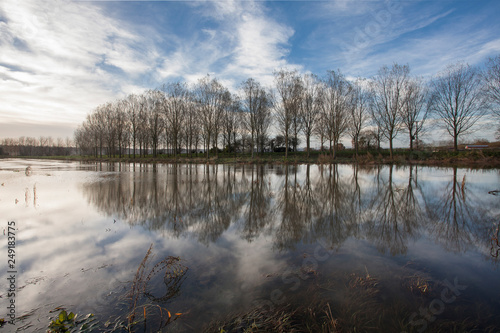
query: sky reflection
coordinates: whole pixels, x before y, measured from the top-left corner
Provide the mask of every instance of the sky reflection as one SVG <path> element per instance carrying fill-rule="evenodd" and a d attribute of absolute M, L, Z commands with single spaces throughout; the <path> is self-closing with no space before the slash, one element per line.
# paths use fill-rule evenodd
<path fill-rule="evenodd" d="M 49 311 L 61 305 L 77 313 L 96 313 L 100 321 L 129 311 L 126 296 L 138 267 L 152 243 L 154 256 L 151 264 L 169 256 L 179 256 L 189 269 L 175 299 L 164 301 L 161 305 L 175 312 L 186 313 L 170 327 L 175 331 L 189 331 L 230 312 L 246 309 L 258 302 L 273 300 L 273 291 L 279 290 L 286 301 L 301 300 L 318 296 L 311 281 L 342 281 L 351 273 L 369 271 L 370 275 L 385 277 L 390 293 L 395 292 L 391 281 L 411 269 L 418 274 L 423 272 L 436 281 L 457 276 L 473 290 L 477 299 L 492 292 L 500 295 L 500 288 L 491 284 L 498 278 L 498 259 L 490 255 L 492 229 L 499 220 L 498 197 L 487 194 L 499 186 L 499 170 L 442 169 L 417 167 L 357 167 L 348 165 L 328 166 L 280 166 L 84 164 L 48 161 L 20 160 L 1 160 L 0 165 L 0 205 L 6 229 L 8 219 L 16 221 L 18 258 L 18 315 L 34 313 L 16 325 L 31 325 L 37 329 L 45 329 Z M 330 253 L 311 270 L 303 271 L 317 252 L 318 243 Z M 165 284 L 156 277 L 148 286 L 155 295 L 165 294 Z M 6 288 L 4 278 L 0 284 L 2 296 Z M 28 177 L 24 171 L 29 164 L 33 169 Z M 296 289 L 291 281 L 299 281 L 300 288 Z M 6 254 L 6 238 L 1 249 Z"/>

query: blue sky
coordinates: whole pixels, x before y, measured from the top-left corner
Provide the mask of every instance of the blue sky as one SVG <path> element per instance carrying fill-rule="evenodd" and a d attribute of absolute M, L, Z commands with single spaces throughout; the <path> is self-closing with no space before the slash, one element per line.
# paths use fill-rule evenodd
<path fill-rule="evenodd" d="M 371 77 L 383 65 L 395 63 L 409 64 L 413 74 L 430 77 L 452 62 L 465 61 L 473 65 L 482 65 L 487 58 L 500 54 L 500 2 L 493 0 L 422 1 L 418 0 L 319 1 L 73 1 L 1 0 L 0 8 L 0 137 L 38 136 L 43 135 L 70 137 L 89 111 L 98 105 L 175 80 L 193 82 L 210 72 L 233 91 L 245 79 L 252 77 L 267 86 L 273 85 L 272 70 L 286 67 L 322 75 L 326 70 L 339 69 L 349 77 Z"/>

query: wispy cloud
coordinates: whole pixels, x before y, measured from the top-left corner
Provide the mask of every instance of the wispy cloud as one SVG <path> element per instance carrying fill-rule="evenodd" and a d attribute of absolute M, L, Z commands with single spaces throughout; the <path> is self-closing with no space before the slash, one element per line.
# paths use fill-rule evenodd
<path fill-rule="evenodd" d="M 430 3 L 426 1 L 364 1 L 360 2 L 346 1 L 333 2 L 309 7 L 306 17 L 307 22 L 319 21 L 305 42 L 310 55 L 309 66 L 313 65 L 312 69 L 320 72 L 326 69 L 340 68 L 351 76 L 371 76 L 383 65 L 395 62 L 408 63 L 418 74 L 427 75 L 434 73 L 450 62 L 461 60 L 477 63 L 484 61 L 484 57 L 496 49 L 495 29 L 487 25 L 481 26 L 481 22 L 491 21 L 491 9 L 481 10 L 474 8 L 462 8 L 467 2 L 442 2 Z"/>
<path fill-rule="evenodd" d="M 186 78 L 193 78 L 210 73 L 214 73 L 223 80 L 233 83 L 231 89 L 236 87 L 240 82 L 249 77 L 253 77 L 265 84 L 270 84 L 272 80 L 272 74 L 275 69 L 287 66 L 295 66 L 289 64 L 286 58 L 290 49 L 289 39 L 294 35 L 294 30 L 289 26 L 275 20 L 267 13 L 263 4 L 259 2 L 247 1 L 242 2 L 232 1 L 225 1 L 221 2 L 198 2 L 191 4 L 203 18 L 203 22 L 199 25 L 199 32 L 186 41 L 174 52 L 166 57 L 161 72 L 164 78 L 182 76 Z"/>
<path fill-rule="evenodd" d="M 0 90 L 2 94 L 2 102 L 0 106 L 0 122 L 5 123 L 15 122 L 30 124 L 60 124 L 62 128 L 75 123 L 75 119 L 83 120 L 86 113 L 98 104 L 114 98 L 117 93 L 123 93 L 120 79 L 130 80 L 145 73 L 158 56 L 151 41 L 137 34 L 131 29 L 123 28 L 123 22 L 106 17 L 99 7 L 84 3 L 61 1 L 45 2 L 4 0 L 0 5 L 1 14 L 0 27 Z"/>

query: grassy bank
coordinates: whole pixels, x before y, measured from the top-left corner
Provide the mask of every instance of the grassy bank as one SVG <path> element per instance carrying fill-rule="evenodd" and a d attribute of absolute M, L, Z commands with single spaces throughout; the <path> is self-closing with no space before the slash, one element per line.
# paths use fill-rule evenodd
<path fill-rule="evenodd" d="M 252 158 L 250 154 L 240 154 L 220 153 L 216 156 L 211 156 L 207 160 L 206 156 L 188 156 L 183 154 L 178 156 L 160 155 L 156 157 L 150 156 L 132 158 L 127 155 L 120 158 L 109 156 L 96 157 L 84 156 L 56 156 L 24 157 L 20 156 L 15 158 L 55 159 L 60 160 L 93 162 L 158 163 L 209 164 L 320 164 L 343 163 L 355 163 L 368 165 L 387 164 L 403 165 L 407 164 L 418 165 L 474 167 L 495 168 L 500 167 L 500 150 L 445 151 L 409 151 L 405 149 L 395 150 L 392 160 L 388 150 L 378 150 L 362 151 L 358 155 L 352 150 L 343 150 L 336 153 L 335 159 L 326 152 L 311 152 L 309 158 L 306 152 L 292 152 L 286 158 L 284 153 L 266 153 L 256 155 Z"/>

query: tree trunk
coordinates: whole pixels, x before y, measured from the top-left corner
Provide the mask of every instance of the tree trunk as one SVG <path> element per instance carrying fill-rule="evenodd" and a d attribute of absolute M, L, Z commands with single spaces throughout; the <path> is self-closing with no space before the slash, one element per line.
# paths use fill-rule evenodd
<path fill-rule="evenodd" d="M 456 130 L 454 132 L 454 151 L 457 152 L 458 150 L 458 136 Z"/>
<path fill-rule="evenodd" d="M 310 156 L 310 136 L 308 135 L 306 139 L 307 151 L 307 158 L 311 157 Z"/>
<path fill-rule="evenodd" d="M 251 140 L 251 157 L 253 160 L 254 156 L 254 135 L 252 131 Z"/>
<path fill-rule="evenodd" d="M 355 154 L 356 158 L 358 158 L 359 148 L 359 135 L 356 135 L 355 140 Z"/>
<path fill-rule="evenodd" d="M 392 161 L 393 157 L 393 142 L 392 138 L 389 140 L 390 144 L 390 158 Z"/>
<path fill-rule="evenodd" d="M 288 154 L 289 145 L 288 142 L 288 134 L 286 131 L 285 136 L 285 147 L 286 145 L 285 149 L 286 147 L 285 152 L 285 157 L 287 160 Z"/>

